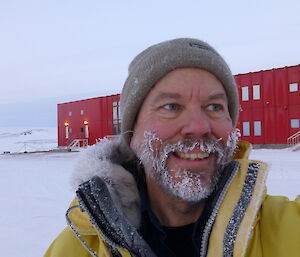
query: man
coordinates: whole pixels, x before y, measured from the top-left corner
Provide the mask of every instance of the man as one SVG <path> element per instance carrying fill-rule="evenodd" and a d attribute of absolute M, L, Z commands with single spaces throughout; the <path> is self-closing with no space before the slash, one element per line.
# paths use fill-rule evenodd
<path fill-rule="evenodd" d="M 237 122 L 239 105 L 237 87 L 229 68 L 221 56 L 209 45 L 199 40 L 186 38 L 168 41 L 152 46 L 138 55 L 129 66 L 129 73 L 121 95 L 122 119 L 122 133 L 119 138 L 110 141 L 104 140 L 87 150 L 77 169 L 75 184 L 79 185 L 76 198 L 67 212 L 67 220 L 69 225 L 51 245 L 45 256 L 49 257 L 78 256 L 257 256 L 300 256 L 300 199 L 290 203 L 287 198 L 267 196 L 265 192 L 266 166 L 263 162 L 248 160 L 250 145 L 244 142 L 238 142 L 238 133 L 235 127 Z"/>

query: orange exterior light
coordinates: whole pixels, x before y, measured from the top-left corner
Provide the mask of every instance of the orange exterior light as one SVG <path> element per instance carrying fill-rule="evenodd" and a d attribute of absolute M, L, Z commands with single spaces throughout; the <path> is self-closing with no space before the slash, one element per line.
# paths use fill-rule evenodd
<path fill-rule="evenodd" d="M 84 125 L 88 125 L 88 121 L 86 119 L 84 122 Z"/>
<path fill-rule="evenodd" d="M 65 127 L 69 126 L 69 122 L 65 122 L 64 125 Z"/>

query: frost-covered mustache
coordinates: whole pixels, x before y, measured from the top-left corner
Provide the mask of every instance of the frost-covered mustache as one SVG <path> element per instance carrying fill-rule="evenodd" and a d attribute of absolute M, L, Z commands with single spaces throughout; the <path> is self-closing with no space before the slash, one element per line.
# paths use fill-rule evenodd
<path fill-rule="evenodd" d="M 184 139 L 172 144 L 168 144 L 165 148 L 170 152 L 174 152 L 177 151 L 186 153 L 195 150 L 199 150 L 202 152 L 206 152 L 210 153 L 218 151 L 220 147 L 220 143 L 218 142 L 222 139 L 204 138 L 200 140 L 188 139 Z"/>
<path fill-rule="evenodd" d="M 144 136 L 144 143 L 143 152 L 140 156 L 144 161 L 152 159 L 153 157 L 158 160 L 159 159 L 160 164 L 164 166 L 165 163 L 170 154 L 178 152 L 183 153 L 187 153 L 194 150 L 198 150 L 204 153 L 208 153 L 209 154 L 213 153 L 217 153 L 217 162 L 221 164 L 223 161 L 225 153 L 224 152 L 224 147 L 220 144 L 220 139 L 210 138 L 206 137 L 198 140 L 190 138 L 186 138 L 174 143 L 170 143 L 164 146 L 161 139 L 154 133 L 150 131 L 145 131 Z"/>
<path fill-rule="evenodd" d="M 150 131 L 145 131 L 144 134 L 143 150 L 139 157 L 143 157 L 140 159 L 148 160 L 154 158 L 158 158 L 162 165 L 164 165 L 169 155 L 172 153 L 178 152 L 187 153 L 191 151 L 199 149 L 202 152 L 210 154 L 215 153 L 217 157 L 217 163 L 220 165 L 225 165 L 230 159 L 233 155 L 235 151 L 238 139 L 240 135 L 239 130 L 235 130 L 228 135 L 227 141 L 224 147 L 221 142 L 222 138 L 218 139 L 211 137 L 205 137 L 201 139 L 186 138 L 174 143 L 170 143 L 164 146 L 162 141 L 154 132 Z"/>

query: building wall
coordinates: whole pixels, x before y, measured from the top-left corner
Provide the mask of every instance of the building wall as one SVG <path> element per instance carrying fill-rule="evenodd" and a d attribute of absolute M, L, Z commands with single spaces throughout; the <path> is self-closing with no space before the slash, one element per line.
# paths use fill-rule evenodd
<path fill-rule="evenodd" d="M 239 74 L 235 76 L 238 87 L 240 98 L 240 113 L 238 123 L 238 127 L 241 131 L 241 139 L 248 141 L 254 144 L 287 144 L 287 138 L 300 130 L 299 126 L 300 120 L 300 65 L 243 74 Z M 89 144 L 94 144 L 98 138 L 102 138 L 109 135 L 118 134 L 120 129 L 120 123 L 119 106 L 120 94 L 83 100 L 58 105 L 58 146 L 67 146 L 72 140 L 78 138 L 86 138 L 84 121 L 87 121 L 89 130 L 88 141 Z M 65 122 L 68 122 L 69 136 L 67 139 Z M 248 99 L 243 98 L 243 91 L 248 93 Z M 297 90 L 291 92 L 290 87 Z M 291 125 L 292 119 L 294 128 Z"/>
<path fill-rule="evenodd" d="M 242 136 L 241 139 L 248 141 L 254 144 L 286 144 L 288 137 L 300 130 L 297 126 L 292 129 L 291 120 L 293 120 L 294 127 L 300 120 L 300 65 L 276 69 L 236 75 L 235 77 L 238 85 L 240 97 L 240 113 L 238 127 L 240 128 Z M 260 97 L 254 97 L 254 87 L 259 85 Z M 247 91 L 248 88 L 248 100 L 243 99 L 243 90 Z M 290 88 L 290 84 L 294 84 L 291 87 L 299 90 L 291 92 Z M 261 133 L 259 133 L 259 121 L 261 125 Z M 249 136 L 247 132 L 248 123 L 250 131 Z"/>
<path fill-rule="evenodd" d="M 97 139 L 113 134 L 113 102 L 118 103 L 120 99 L 120 95 L 112 95 L 110 96 L 100 97 L 66 103 L 58 104 L 58 146 L 66 146 L 70 144 L 74 139 L 88 139 L 88 144 L 94 144 Z M 88 128 L 88 134 L 86 134 L 86 125 Z M 66 128 L 69 132 L 67 137 Z"/>

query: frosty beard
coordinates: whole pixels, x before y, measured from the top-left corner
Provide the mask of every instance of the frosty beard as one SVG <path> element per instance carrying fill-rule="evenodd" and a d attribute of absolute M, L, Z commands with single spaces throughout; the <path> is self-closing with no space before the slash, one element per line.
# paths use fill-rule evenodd
<path fill-rule="evenodd" d="M 162 140 L 154 133 L 150 131 L 145 131 L 144 136 L 144 142 L 139 146 L 135 150 L 138 157 L 145 168 L 146 175 L 151 177 L 158 185 L 170 194 L 175 197 L 188 202 L 195 203 L 207 198 L 213 191 L 218 181 L 221 171 L 228 162 L 230 162 L 235 151 L 240 131 L 236 130 L 229 135 L 225 146 L 222 145 L 220 141 L 214 138 L 205 138 L 201 140 L 184 139 L 175 143 L 168 144 L 164 146 Z M 173 175 L 169 171 L 167 168 L 167 161 L 169 154 L 177 151 L 186 153 L 195 150 L 193 149 L 198 149 L 202 152 L 214 153 L 217 157 L 216 163 L 217 169 L 212 177 L 208 177 L 207 172 L 203 170 L 196 172 L 181 168 L 177 169 Z"/>

